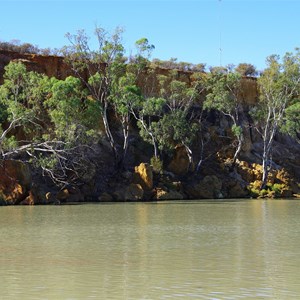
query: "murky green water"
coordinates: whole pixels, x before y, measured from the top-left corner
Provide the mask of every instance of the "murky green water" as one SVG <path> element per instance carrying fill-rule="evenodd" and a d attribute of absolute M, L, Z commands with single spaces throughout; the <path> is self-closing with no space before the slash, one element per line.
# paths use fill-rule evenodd
<path fill-rule="evenodd" d="M 296 200 L 249 200 L 245 201 L 134 203 L 69 206 L 14 207 L 0 207 L 0 299 L 178 299 L 300 299 L 300 202 Z"/>

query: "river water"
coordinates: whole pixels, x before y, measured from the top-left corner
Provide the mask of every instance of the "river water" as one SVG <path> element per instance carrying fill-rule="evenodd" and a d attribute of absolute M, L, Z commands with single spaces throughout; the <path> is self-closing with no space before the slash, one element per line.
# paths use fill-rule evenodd
<path fill-rule="evenodd" d="M 67 206 L 0 207 L 0 299 L 56 299 L 265 299 L 300 299 L 300 202 L 296 200 L 238 200 L 236 201 L 194 201 L 143 203 L 93 204 Z"/>

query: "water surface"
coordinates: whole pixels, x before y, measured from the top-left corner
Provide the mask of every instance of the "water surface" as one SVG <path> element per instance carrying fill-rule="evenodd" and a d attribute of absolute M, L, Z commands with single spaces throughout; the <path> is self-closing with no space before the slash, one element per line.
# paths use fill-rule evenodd
<path fill-rule="evenodd" d="M 0 299 L 140 299 L 300 299 L 300 202 L 296 200 L 245 200 L 243 201 L 192 201 L 148 203 L 90 204 L 86 205 L 66 206 L 0 207 Z"/>

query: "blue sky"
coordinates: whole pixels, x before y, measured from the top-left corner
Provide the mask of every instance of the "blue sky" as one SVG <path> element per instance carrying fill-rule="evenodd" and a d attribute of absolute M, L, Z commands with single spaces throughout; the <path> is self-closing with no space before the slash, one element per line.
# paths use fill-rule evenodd
<path fill-rule="evenodd" d="M 103 27 L 108 30 L 112 30 L 117 26 L 124 27 L 123 42 L 128 52 L 134 51 L 134 42 L 142 37 L 146 37 L 155 47 L 152 57 L 166 60 L 173 57 L 179 60 L 194 63 L 205 63 L 210 66 L 233 64 L 244 62 L 252 63 L 259 69 L 263 69 L 265 65 L 265 59 L 268 55 L 275 54 L 283 55 L 286 51 L 293 51 L 295 47 L 300 47 L 300 0 L 170 0 L 110 0 L 77 1 L 71 0 L 62 1 L 56 0 L 49 1 L 37 0 L 33 1 L 19 0 L 0 0 L 1 17 L 0 22 L 0 41 L 9 41 L 15 39 L 37 45 L 42 48 L 58 48 L 68 43 L 64 34 L 68 32 L 74 33 L 79 29 L 85 29 L 91 36 L 95 25 Z M 220 57 L 220 36 L 222 52 Z"/>

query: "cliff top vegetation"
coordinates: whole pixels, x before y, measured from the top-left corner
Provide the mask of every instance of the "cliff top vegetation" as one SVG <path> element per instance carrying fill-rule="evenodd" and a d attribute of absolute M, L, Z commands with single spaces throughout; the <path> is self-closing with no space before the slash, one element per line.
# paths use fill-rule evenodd
<path fill-rule="evenodd" d="M 237 165 L 240 158 L 247 156 L 249 161 L 262 164 L 260 190 L 266 190 L 272 170 L 282 168 L 273 159 L 275 139 L 281 133 L 299 143 L 300 53 L 298 49 L 281 57 L 274 55 L 267 57 L 267 67 L 257 80 L 259 96 L 250 106 L 244 108 L 243 76 L 257 75 L 253 65 L 241 64 L 235 68 L 231 66 L 210 68 L 210 72 L 204 73 L 204 65 L 179 63 L 173 58 L 169 63 L 150 59 L 154 47 L 145 37 L 135 42 L 135 53 L 126 58 L 122 40 L 122 31 L 118 27 L 113 33 L 97 27 L 93 35 L 98 47 L 92 48 L 90 44 L 91 38 L 82 30 L 66 35 L 69 42 L 61 51 L 65 62 L 73 73 L 65 79 L 59 79 L 27 69 L 22 61 L 14 60 L 5 66 L 4 82 L 0 87 L 1 122 L 0 147 L 2 160 L 13 159 L 21 160 L 31 165 L 35 172 L 50 179 L 62 189 L 67 186 L 86 186 L 100 174 L 97 170 L 105 151 L 111 155 L 109 165 L 104 173 L 107 179 L 122 170 L 129 170 L 137 164 L 136 154 L 157 166 L 161 175 L 166 170 L 187 176 L 202 176 L 203 165 L 207 162 L 214 163 L 219 159 L 232 176 L 237 176 Z M 181 148 L 187 160 L 184 169 L 177 173 L 170 165 L 175 149 Z M 15 50 L 32 53 L 40 51 L 33 46 L 20 44 Z M 245 141 L 250 137 L 252 143 L 256 142 L 259 146 L 245 150 Z M 188 72 L 192 80 L 188 81 L 179 76 L 181 71 Z M 162 73 L 155 72 L 157 66 L 167 69 Z M 220 181 L 210 177 L 221 191 Z M 224 158 L 223 151 L 228 151 Z"/>

